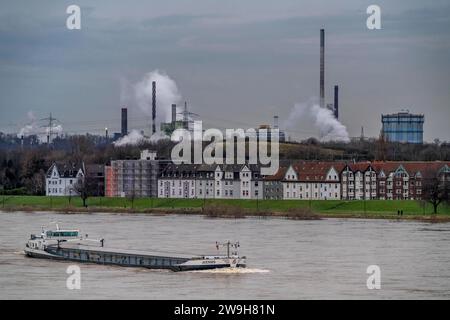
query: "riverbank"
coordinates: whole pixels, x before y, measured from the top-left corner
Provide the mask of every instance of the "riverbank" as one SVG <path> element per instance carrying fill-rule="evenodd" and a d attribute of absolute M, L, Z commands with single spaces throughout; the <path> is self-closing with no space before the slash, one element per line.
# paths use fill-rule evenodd
<path fill-rule="evenodd" d="M 243 218 L 247 216 L 271 216 L 298 219 L 343 218 L 368 218 L 414 220 L 418 220 L 438 222 L 450 222 L 450 207 L 441 204 L 436 215 L 432 214 L 432 205 L 424 205 L 418 201 L 402 200 L 369 200 L 365 201 L 359 200 L 350 201 L 330 200 L 254 200 L 224 199 L 181 199 L 139 198 L 134 199 L 124 198 L 112 198 L 96 197 L 87 199 L 87 208 L 83 207 L 81 198 L 75 197 L 13 196 L 0 196 L 0 211 L 51 211 L 65 213 L 79 213 L 100 212 L 123 213 L 170 214 L 199 214 L 214 217 L 224 217 Z M 398 215 L 399 210 L 403 211 L 403 215 Z"/>

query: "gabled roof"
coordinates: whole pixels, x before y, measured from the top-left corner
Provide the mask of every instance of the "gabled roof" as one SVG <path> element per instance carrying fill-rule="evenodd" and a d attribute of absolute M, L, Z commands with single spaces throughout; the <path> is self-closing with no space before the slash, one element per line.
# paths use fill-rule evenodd
<path fill-rule="evenodd" d="M 56 168 L 60 178 L 76 178 L 80 170 L 81 170 L 84 175 L 84 165 L 82 164 L 70 163 L 64 163 L 60 162 L 58 163 L 54 162 L 47 172 L 47 178 L 51 178 L 52 176 L 53 169 Z"/>
<path fill-rule="evenodd" d="M 269 181 L 279 181 L 283 180 L 288 169 L 288 167 L 284 166 L 286 167 L 279 167 L 278 171 L 273 175 L 266 176 L 265 175 L 264 180 Z"/>
<path fill-rule="evenodd" d="M 449 162 L 433 161 L 428 162 L 424 161 L 404 161 L 406 162 L 394 161 L 381 162 L 375 161 L 372 165 L 377 172 L 383 170 L 387 176 L 391 172 L 395 172 L 398 168 L 403 167 L 406 172 L 411 176 L 415 176 L 419 171 L 423 175 L 427 171 L 433 171 L 437 172 L 447 165 L 447 167 L 450 163 Z"/>
<path fill-rule="evenodd" d="M 327 175 L 331 168 L 335 168 L 339 175 L 339 170 L 335 166 L 336 163 L 332 162 L 327 162 L 301 161 L 293 164 L 292 167 L 296 171 L 299 181 L 307 181 L 316 182 L 326 181 Z"/>

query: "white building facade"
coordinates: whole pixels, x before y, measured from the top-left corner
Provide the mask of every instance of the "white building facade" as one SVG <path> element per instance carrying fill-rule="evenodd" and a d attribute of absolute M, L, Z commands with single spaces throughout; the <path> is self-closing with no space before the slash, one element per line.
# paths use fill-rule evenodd
<path fill-rule="evenodd" d="M 75 186 L 79 180 L 84 179 L 84 165 L 79 166 L 71 165 L 57 165 L 55 162 L 50 168 L 47 173 L 46 178 L 46 196 L 78 196 Z"/>
<path fill-rule="evenodd" d="M 340 175 L 336 168 L 330 164 L 324 163 L 304 162 L 291 165 L 287 169 L 282 181 L 283 191 L 283 199 L 290 200 L 339 200 L 341 197 L 341 190 Z"/>
<path fill-rule="evenodd" d="M 262 182 L 260 181 L 259 168 L 255 166 L 245 165 L 201 165 L 173 164 L 167 166 L 158 179 L 158 198 L 180 198 L 217 199 L 253 199 L 262 198 Z"/>

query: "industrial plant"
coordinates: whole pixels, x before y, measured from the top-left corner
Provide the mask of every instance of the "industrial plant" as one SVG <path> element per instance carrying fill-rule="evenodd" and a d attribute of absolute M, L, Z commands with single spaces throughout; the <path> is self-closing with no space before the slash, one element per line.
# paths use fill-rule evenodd
<path fill-rule="evenodd" d="M 384 139 L 391 142 L 422 144 L 423 142 L 423 134 L 424 114 L 413 114 L 408 111 L 403 111 L 398 113 L 382 115 L 381 117 L 382 127 L 381 134 Z"/>
<path fill-rule="evenodd" d="M 320 107 L 323 108 L 325 107 L 325 30 L 321 28 L 320 33 L 320 91 L 319 95 L 320 99 Z M 330 110 L 333 114 L 336 119 L 339 119 L 339 86 L 335 84 L 334 89 L 334 103 L 326 103 L 326 108 Z"/>

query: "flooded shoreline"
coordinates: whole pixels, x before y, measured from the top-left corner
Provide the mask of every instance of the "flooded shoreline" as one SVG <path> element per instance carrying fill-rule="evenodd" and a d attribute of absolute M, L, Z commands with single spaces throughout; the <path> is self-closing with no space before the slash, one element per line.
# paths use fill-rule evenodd
<path fill-rule="evenodd" d="M 151 208 L 143 210 L 120 208 L 95 207 L 81 208 L 52 208 L 38 209 L 31 207 L 17 207 L 0 209 L 0 213 L 14 213 L 18 212 L 39 213 L 51 212 L 57 214 L 73 215 L 74 214 L 106 214 L 131 215 L 135 214 L 153 216 L 164 216 L 168 215 L 175 216 L 180 215 L 197 216 L 201 216 L 213 219 L 223 219 L 270 218 L 277 218 L 297 220 L 345 219 L 375 219 L 399 221 L 418 221 L 432 223 L 450 223 L 450 216 L 446 215 L 404 215 L 406 216 L 372 213 L 365 214 L 357 212 L 353 213 L 310 213 L 304 214 L 302 213 L 293 215 L 288 212 L 280 211 L 263 211 L 259 212 L 251 211 L 240 211 L 233 213 L 228 212 L 224 213 L 212 214 L 207 213 L 200 208 Z"/>

